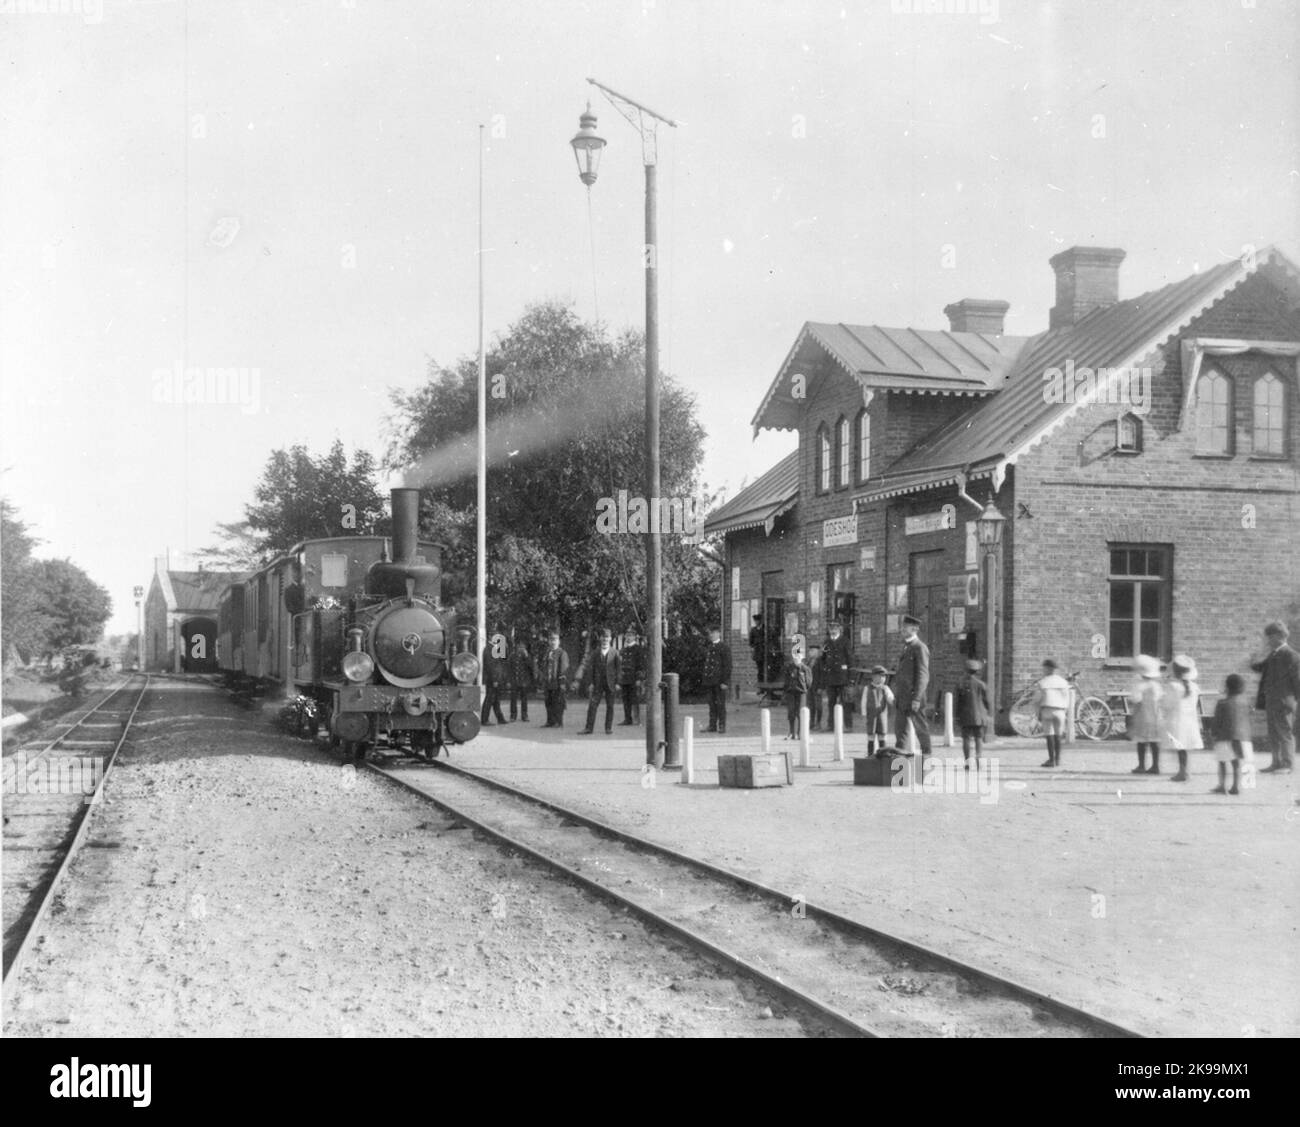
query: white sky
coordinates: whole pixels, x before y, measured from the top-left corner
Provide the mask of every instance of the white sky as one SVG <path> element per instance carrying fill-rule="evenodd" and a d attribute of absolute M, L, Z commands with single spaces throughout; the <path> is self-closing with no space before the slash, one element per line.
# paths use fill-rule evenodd
<path fill-rule="evenodd" d="M 487 124 L 487 332 L 503 331 L 530 301 L 560 297 L 617 328 L 642 325 L 642 167 L 637 134 L 584 80 L 589 74 L 685 123 L 660 135 L 662 363 L 698 394 L 709 437 L 705 480 L 734 492 L 791 448 L 790 435 L 750 436 L 752 412 L 806 319 L 944 328 L 943 305 L 966 295 L 1010 300 L 1009 333 L 1042 330 L 1054 293 L 1047 258 L 1074 243 L 1125 247 L 1120 294 L 1125 297 L 1272 242 L 1298 257 L 1300 6 L 1279 0 L 998 1 L 989 15 L 894 12 L 911 4 L 654 0 L 524 3 L 375 0 L 130 2 L 67 0 L 3 0 L 0 4 L 0 376 L 4 383 L 0 488 L 45 541 L 38 554 L 69 556 L 112 592 L 111 632 L 133 628 L 132 585 L 148 583 L 154 555 L 207 545 L 215 521 L 238 519 L 271 449 L 301 441 L 322 452 L 335 437 L 381 452 L 387 388 L 418 385 L 428 356 L 447 364 L 476 349 L 477 124 Z M 154 403 L 154 372 L 179 366 L 257 369 L 259 407 Z M 594 285 L 587 202 L 568 144 L 589 95 L 609 145 L 591 198 L 596 252 Z M 211 237 L 225 218 L 239 220 L 233 240 Z"/>

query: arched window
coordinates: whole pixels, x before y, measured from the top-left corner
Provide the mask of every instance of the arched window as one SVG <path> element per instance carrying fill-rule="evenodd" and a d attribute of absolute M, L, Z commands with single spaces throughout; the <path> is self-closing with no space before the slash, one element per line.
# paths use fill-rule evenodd
<path fill-rule="evenodd" d="M 850 471 L 852 451 L 850 436 L 850 423 L 846 417 L 841 416 L 837 424 L 837 463 L 838 467 L 837 488 L 846 488 L 850 483 Z"/>
<path fill-rule="evenodd" d="M 865 407 L 859 413 L 857 417 L 858 483 L 864 483 L 869 479 L 870 473 L 871 438 L 871 419 Z"/>
<path fill-rule="evenodd" d="M 1197 386 L 1196 429 L 1196 450 L 1198 454 L 1232 454 L 1232 416 L 1231 387 L 1227 378 L 1217 371 L 1207 370 L 1199 378 Z"/>
<path fill-rule="evenodd" d="M 816 468 L 818 492 L 826 492 L 830 491 L 831 469 L 831 442 L 827 427 L 823 424 L 817 431 L 817 461 Z"/>
<path fill-rule="evenodd" d="M 1126 453 L 1137 453 L 1141 451 L 1142 445 L 1142 424 L 1140 418 L 1132 413 L 1127 413 L 1116 420 L 1116 439 L 1115 448 L 1117 452 Z"/>
<path fill-rule="evenodd" d="M 1284 454 L 1285 414 L 1284 384 L 1270 371 L 1255 381 L 1253 399 L 1253 452 L 1258 455 L 1280 456 Z"/>

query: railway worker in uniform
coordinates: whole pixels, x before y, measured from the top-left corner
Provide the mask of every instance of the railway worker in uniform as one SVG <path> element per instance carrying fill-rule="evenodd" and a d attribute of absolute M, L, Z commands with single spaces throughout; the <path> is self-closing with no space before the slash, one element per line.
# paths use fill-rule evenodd
<path fill-rule="evenodd" d="M 1196 683 L 1198 673 L 1193 659 L 1186 654 L 1176 655 L 1171 664 L 1172 677 L 1166 686 L 1162 703 L 1163 725 L 1170 743 L 1178 752 L 1179 770 L 1170 780 L 1178 782 L 1187 781 L 1189 751 L 1203 749 L 1199 708 L 1199 689 Z"/>
<path fill-rule="evenodd" d="M 882 665 L 876 665 L 870 671 L 870 680 L 862 689 L 859 711 L 863 714 L 867 735 L 867 755 L 884 756 L 888 722 L 888 710 L 895 704 L 895 695 L 887 683 L 888 671 Z"/>
<path fill-rule="evenodd" d="M 624 644 L 620 652 L 619 684 L 623 702 L 624 718 L 619 726 L 630 726 L 640 723 L 639 693 L 644 677 L 643 656 L 637 635 L 631 630 L 624 635 Z"/>
<path fill-rule="evenodd" d="M 621 661 L 619 652 L 612 647 L 612 632 L 607 628 L 600 632 L 599 648 L 590 650 L 581 664 L 573 685 L 576 691 L 580 686 L 589 692 L 590 696 L 585 727 L 579 734 L 592 734 L 600 702 L 605 701 L 605 734 L 612 734 L 615 691 L 619 683 Z"/>
<path fill-rule="evenodd" d="M 1263 769 L 1264 773 L 1292 773 L 1295 752 L 1295 728 L 1300 691 L 1300 655 L 1288 644 L 1289 630 L 1282 621 L 1274 621 L 1265 628 L 1265 637 L 1271 651 L 1261 660 L 1250 662 L 1252 670 L 1262 675 L 1255 706 L 1265 711 L 1272 759 L 1271 765 Z"/>
<path fill-rule="evenodd" d="M 494 712 L 498 723 L 502 724 L 506 723 L 501 707 L 501 691 L 508 678 L 507 659 L 494 656 L 494 644 L 490 643 L 484 649 L 482 668 L 483 672 L 484 696 L 480 721 L 482 726 L 490 726 L 489 714 Z"/>
<path fill-rule="evenodd" d="M 796 643 L 792 646 L 791 657 L 785 668 L 783 694 L 787 710 L 789 733 L 787 738 L 792 740 L 799 737 L 801 712 L 807 706 L 807 695 L 812 673 L 804 660 L 802 646 Z"/>
<path fill-rule="evenodd" d="M 1070 704 L 1070 682 L 1059 674 L 1057 663 L 1051 659 L 1045 659 L 1042 664 L 1043 675 L 1036 684 L 1034 701 L 1039 721 L 1047 743 L 1048 758 L 1043 767 L 1060 767 L 1061 741 L 1066 728 L 1066 714 Z"/>
<path fill-rule="evenodd" d="M 829 626 L 829 638 L 825 650 L 827 698 L 826 712 L 827 728 L 833 727 L 835 704 L 842 704 L 844 729 L 852 732 L 852 710 L 850 685 L 853 656 L 851 643 L 844 635 L 842 623 L 833 620 Z"/>
<path fill-rule="evenodd" d="M 524 722 L 528 722 L 528 698 L 533 689 L 537 679 L 537 667 L 530 654 L 526 641 L 521 637 L 517 641 L 508 661 L 510 719 L 513 721 L 517 718 Z"/>
<path fill-rule="evenodd" d="M 954 710 L 956 721 L 961 730 L 964 767 L 969 771 L 972 745 L 974 751 L 975 767 L 978 772 L 983 738 L 993 712 L 986 683 L 978 676 L 982 670 L 982 663 L 978 658 L 966 661 L 967 677 L 957 690 Z"/>
<path fill-rule="evenodd" d="M 1245 680 L 1236 673 L 1227 675 L 1224 688 L 1226 694 L 1216 705 L 1212 727 L 1213 744 L 1218 770 L 1218 784 L 1211 793 L 1238 795 L 1240 790 L 1242 764 L 1253 764 L 1252 730 L 1250 707 L 1245 695 Z M 1226 789 L 1226 771 L 1228 763 L 1232 764 L 1232 789 Z"/>
<path fill-rule="evenodd" d="M 923 758 L 931 755 L 931 741 L 927 722 L 924 715 L 925 700 L 930 678 L 930 652 L 919 636 L 920 619 L 909 614 L 902 617 L 901 628 L 904 644 L 895 679 L 894 688 L 897 705 L 897 727 L 895 753 L 907 756 L 912 754 L 907 747 L 907 732 L 909 728 L 915 733 Z"/>
<path fill-rule="evenodd" d="M 709 628 L 710 641 L 704 653 L 701 684 L 707 689 L 709 702 L 709 723 L 705 731 L 713 733 L 726 734 L 726 698 L 731 678 L 731 656 L 729 647 L 723 642 L 721 628 L 715 625 Z"/>
<path fill-rule="evenodd" d="M 756 678 L 761 683 L 763 679 L 763 671 L 765 643 L 762 614 L 752 615 L 753 624 L 749 632 L 748 641 L 752 656 L 756 666 Z"/>
<path fill-rule="evenodd" d="M 1160 704 L 1163 694 L 1160 664 L 1155 657 L 1140 654 L 1134 661 L 1133 666 L 1136 678 L 1129 692 L 1130 710 L 1128 721 L 1128 735 L 1136 744 L 1138 764 L 1131 773 L 1159 775 L 1159 745 L 1162 738 L 1160 718 Z M 1147 768 L 1146 757 L 1149 748 L 1151 755 L 1151 765 Z"/>
<path fill-rule="evenodd" d="M 561 648 L 559 632 L 551 631 L 548 637 L 548 650 L 541 660 L 542 685 L 547 718 L 545 727 L 562 728 L 564 711 L 566 706 L 565 691 L 570 665 L 568 654 Z"/>

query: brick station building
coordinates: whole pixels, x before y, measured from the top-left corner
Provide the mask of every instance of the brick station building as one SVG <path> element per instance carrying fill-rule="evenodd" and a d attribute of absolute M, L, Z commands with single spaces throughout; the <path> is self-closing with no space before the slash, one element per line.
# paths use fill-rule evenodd
<path fill-rule="evenodd" d="M 775 680 L 794 633 L 820 643 L 832 616 L 845 622 L 859 666 L 897 663 L 900 615 L 917 614 L 932 655 L 932 695 L 956 684 L 967 653 L 988 660 L 990 630 L 996 642 L 993 670 L 999 715 L 1049 656 L 1082 677 L 1091 694 L 1125 687 L 1132 655 L 1189 653 L 1199 662 L 1202 688 L 1217 691 L 1230 671 L 1249 675 L 1246 657 L 1261 650 L 1262 624 L 1280 616 L 1300 632 L 1300 378 L 1300 273 L 1275 249 L 1220 265 L 1140 296 L 1119 300 L 1120 249 L 1074 247 L 1051 258 L 1057 293 L 1047 330 L 1026 338 L 1003 334 L 1006 302 L 967 299 L 946 307 L 948 330 L 806 322 L 758 406 L 753 428 L 797 431 L 799 448 L 707 518 L 705 530 L 725 537 L 724 614 L 740 687 Z M 1005 519 L 1000 546 L 988 556 L 977 540 L 976 522 L 991 499 Z M 767 637 L 761 679 L 748 646 L 752 615 L 762 613 Z"/>

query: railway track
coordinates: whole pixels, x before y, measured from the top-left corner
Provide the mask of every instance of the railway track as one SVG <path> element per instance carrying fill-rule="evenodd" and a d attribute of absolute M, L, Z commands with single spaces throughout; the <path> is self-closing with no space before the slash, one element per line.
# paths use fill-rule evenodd
<path fill-rule="evenodd" d="M 506 847 L 530 857 L 686 943 L 768 989 L 790 1005 L 848 1036 L 1016 1036 L 1141 1037 L 1138 1033 L 1011 980 L 869 926 L 726 869 L 679 852 L 504 783 L 440 761 L 434 767 L 367 762 L 367 768 L 422 797 Z"/>
<path fill-rule="evenodd" d="M 3 876 L 3 982 L 6 1001 L 27 954 L 71 864 L 86 837 L 92 811 L 101 798 L 106 777 L 126 739 L 150 682 L 149 675 L 135 673 L 47 743 L 7 750 L 3 760 L 4 871 Z"/>

